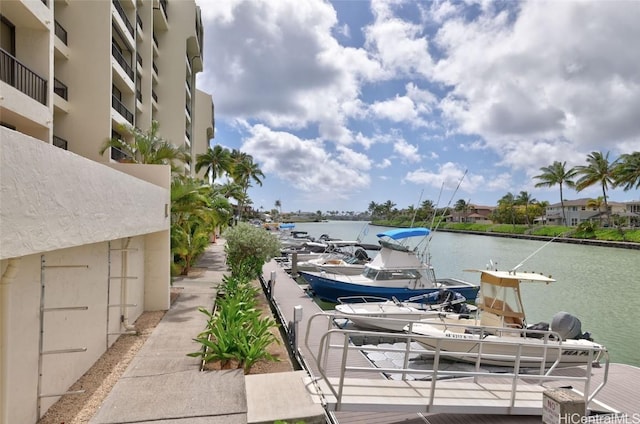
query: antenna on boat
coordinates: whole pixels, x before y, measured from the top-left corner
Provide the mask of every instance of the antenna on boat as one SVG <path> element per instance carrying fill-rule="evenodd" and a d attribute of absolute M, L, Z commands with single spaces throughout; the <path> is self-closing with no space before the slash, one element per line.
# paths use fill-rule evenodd
<path fill-rule="evenodd" d="M 422 188 L 418 203 L 418 208 L 414 208 L 414 212 L 410 226 L 410 228 L 412 228 L 414 224 L 417 212 L 417 211 L 420 206 L 421 201 L 424 191 Z"/>
<path fill-rule="evenodd" d="M 534 256 L 548 245 L 553 242 L 558 238 L 562 237 L 567 233 L 562 233 L 560 234 L 555 236 L 546 242 L 539 248 L 537 249 L 509 271 L 515 273 L 518 269 L 524 265 L 524 263 Z"/>
<path fill-rule="evenodd" d="M 441 218 L 443 218 L 445 213 L 447 212 L 461 184 L 468 171 L 469 170 L 465 170 L 464 174 L 462 176 L 458 182 L 458 183 L 447 204 L 443 211 L 442 210 Z M 432 233 L 436 228 L 433 227 L 433 222 L 432 225 Z M 441 189 L 441 193 L 444 186 L 444 181 Z M 439 225 L 441 221 L 442 220 L 439 220 L 437 225 Z M 435 219 L 435 213 L 434 215 L 434 221 Z"/>

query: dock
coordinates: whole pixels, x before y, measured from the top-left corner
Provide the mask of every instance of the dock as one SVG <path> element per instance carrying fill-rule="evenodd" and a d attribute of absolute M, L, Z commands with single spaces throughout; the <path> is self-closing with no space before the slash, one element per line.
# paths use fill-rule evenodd
<path fill-rule="evenodd" d="M 293 343 L 299 360 L 310 375 L 307 387 L 310 393 L 324 405 L 328 417 L 332 422 L 341 424 L 362 423 L 387 424 L 400 422 L 407 423 L 541 423 L 542 393 L 549 388 L 569 385 L 579 392 L 580 384 L 589 392 L 598 387 L 608 371 L 607 385 L 597 392 L 590 404 L 591 410 L 612 414 L 622 423 L 640 419 L 640 368 L 621 364 L 610 364 L 609 368 L 571 369 L 556 370 L 553 379 L 543 379 L 521 375 L 479 375 L 465 371 L 449 372 L 449 376 L 466 377 L 442 381 L 437 378 L 432 380 L 392 379 L 388 377 L 392 370 L 373 366 L 372 361 L 355 346 L 342 349 L 327 349 L 333 343 L 327 340 L 327 333 L 340 333 L 331 320 L 316 319 L 316 315 L 322 315 L 322 310 L 298 283 L 274 260 L 263 267 L 263 278 L 270 288 L 270 296 L 275 309 L 288 334 L 295 339 Z"/>

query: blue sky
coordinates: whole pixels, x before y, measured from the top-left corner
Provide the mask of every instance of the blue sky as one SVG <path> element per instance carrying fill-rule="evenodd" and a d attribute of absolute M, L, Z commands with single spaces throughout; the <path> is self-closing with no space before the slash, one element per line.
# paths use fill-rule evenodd
<path fill-rule="evenodd" d="M 640 148 L 640 1 L 418 1 L 384 0 L 362 1 L 280 0 L 196 0 L 202 10 L 205 31 L 204 71 L 198 75 L 197 86 L 214 96 L 216 128 L 212 143 L 250 153 L 266 175 L 262 185 L 249 189 L 255 208 L 272 209 L 278 199 L 284 211 L 365 211 L 370 202 L 383 203 L 390 200 L 401 209 L 428 199 L 442 207 L 459 198 L 480 205 L 493 205 L 508 192 L 529 191 L 537 200 L 559 201 L 559 188 L 541 189 L 533 187 L 540 168 L 562 160 L 570 166 L 584 164 L 588 152 L 609 150 L 611 160 Z M 602 191 L 595 186 L 580 193 L 566 189 L 565 198 L 598 197 Z M 638 191 L 609 191 L 613 201 L 638 200 Z"/>

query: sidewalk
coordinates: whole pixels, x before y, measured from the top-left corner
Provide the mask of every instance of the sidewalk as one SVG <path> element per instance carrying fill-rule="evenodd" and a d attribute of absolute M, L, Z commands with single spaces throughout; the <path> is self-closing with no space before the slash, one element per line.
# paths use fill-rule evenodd
<path fill-rule="evenodd" d="M 307 373 L 303 371 L 284 373 L 245 376 L 241 370 L 210 371 L 200 372 L 200 360 L 185 355 L 199 349 L 201 345 L 191 340 L 206 327 L 206 316 L 197 310 L 201 307 L 212 308 L 216 295 L 216 290 L 226 269 L 224 257 L 224 240 L 219 239 L 216 245 L 212 243 L 196 266 L 208 269 L 199 277 L 182 279 L 174 282 L 173 286 L 183 288 L 179 295 L 104 402 L 89 424 L 142 423 L 167 424 L 205 423 L 216 424 L 271 423 L 276 420 L 304 420 L 308 423 L 315 422 L 324 422 L 324 412 L 321 406 L 313 402 L 305 392 L 303 380 Z"/>

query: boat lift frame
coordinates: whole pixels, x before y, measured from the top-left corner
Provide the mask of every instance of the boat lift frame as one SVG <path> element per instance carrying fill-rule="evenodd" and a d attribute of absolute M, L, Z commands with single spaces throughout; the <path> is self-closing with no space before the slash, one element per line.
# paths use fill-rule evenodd
<path fill-rule="evenodd" d="M 321 397 L 325 408 L 330 411 L 370 411 L 391 412 L 500 414 L 521 415 L 541 415 L 543 406 L 543 392 L 548 389 L 564 386 L 569 382 L 582 384 L 582 391 L 576 391 L 584 400 L 586 409 L 608 380 L 609 358 L 606 348 L 589 346 L 572 346 L 566 349 L 586 351 L 587 360 L 581 376 L 559 375 L 560 354 L 565 347 L 561 344 L 548 344 L 541 357 L 527 357 L 522 354 L 522 344 L 514 337 L 513 344 L 518 346 L 516 355 L 483 354 L 483 346 L 498 343 L 490 340 L 477 340 L 478 352 L 453 352 L 459 357 L 475 357 L 475 371 L 465 371 L 440 369 L 440 360 L 449 356 L 451 351 L 444 352 L 440 350 L 441 341 L 451 342 L 451 338 L 437 337 L 436 349 L 415 349 L 415 342 L 425 336 L 409 333 L 388 333 L 335 328 L 333 320 L 349 318 L 337 313 L 320 312 L 310 316 L 304 343 L 312 356 L 320 375 L 314 378 L 310 385 Z M 403 368 L 351 366 L 349 359 L 350 355 L 361 355 L 362 348 L 351 343 L 351 337 L 388 337 L 405 341 L 405 347 L 367 346 L 366 351 L 393 352 L 402 357 Z M 508 357 L 514 360 L 513 369 L 507 368 L 510 372 L 496 374 L 482 369 L 482 359 Z M 603 381 L 591 391 L 592 362 L 597 359 L 601 360 L 604 368 Z M 433 361 L 431 368 L 417 369 L 409 367 L 410 356 L 429 355 Z M 316 320 L 326 320 L 327 331 L 311 345 L 310 330 Z M 536 359 L 542 362 L 539 368 L 520 368 L 520 362 L 530 362 Z M 554 350 L 558 359 L 546 369 L 547 355 Z M 383 374 L 399 375 L 400 379 L 388 380 Z M 546 331 L 546 340 L 552 340 L 557 334 Z"/>

